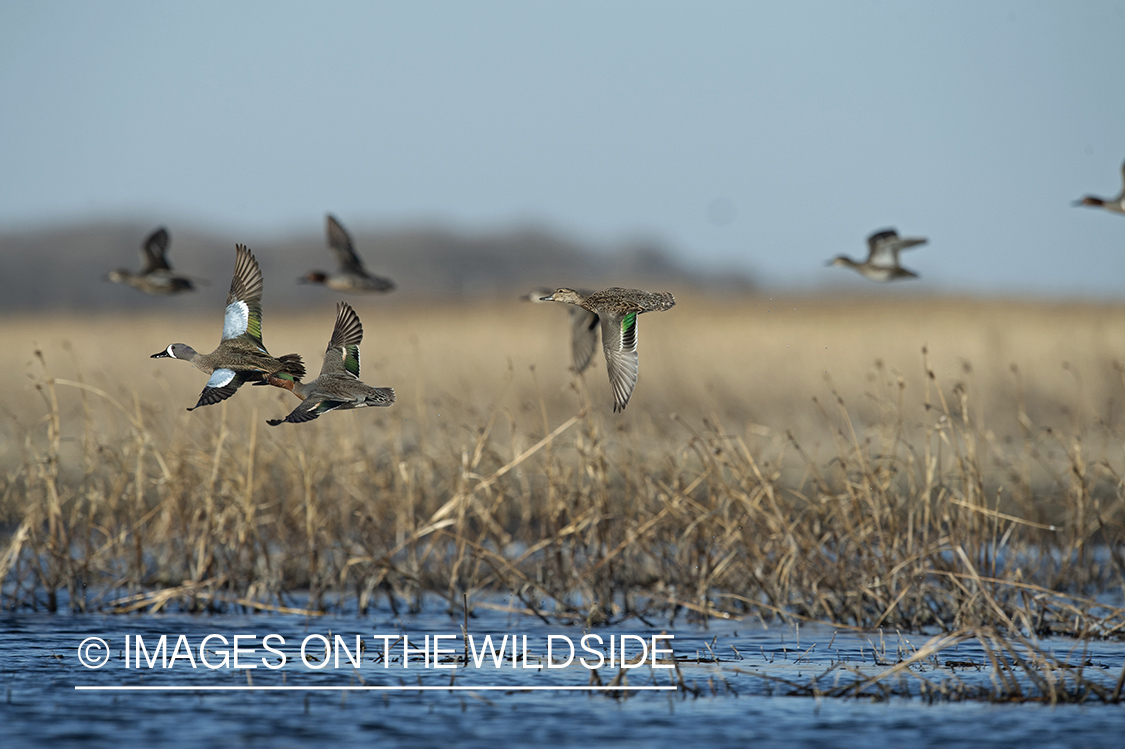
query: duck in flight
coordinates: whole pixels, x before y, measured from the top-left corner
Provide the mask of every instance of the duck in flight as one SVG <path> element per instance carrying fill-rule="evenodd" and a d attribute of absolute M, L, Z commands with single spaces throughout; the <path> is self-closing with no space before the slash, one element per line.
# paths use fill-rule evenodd
<path fill-rule="evenodd" d="M 282 423 L 301 423 L 310 421 L 329 411 L 353 409 L 371 406 L 386 407 L 395 403 L 395 391 L 388 387 L 371 387 L 359 380 L 360 366 L 359 346 L 363 336 L 363 329 L 357 314 L 347 302 L 338 302 L 337 317 L 318 378 L 303 384 L 292 373 L 280 372 L 269 375 L 264 383 L 290 390 L 303 401 L 284 419 L 266 420 L 269 425 L 276 426 Z"/>
<path fill-rule="evenodd" d="M 597 316 L 601 323 L 603 350 L 606 358 L 609 377 L 614 394 L 614 412 L 624 411 L 637 382 L 639 369 L 637 349 L 637 319 L 640 314 L 651 311 L 663 311 L 673 307 L 676 303 L 671 293 L 613 287 L 586 295 L 572 289 L 560 288 L 540 300 L 567 303 L 581 308 Z"/>
<path fill-rule="evenodd" d="M 142 267 L 139 273 L 135 274 L 126 269 L 113 270 L 105 276 L 106 280 L 127 285 L 149 295 L 170 295 L 194 290 L 195 286 L 190 278 L 174 274 L 166 256 L 170 240 L 169 232 L 163 226 L 151 233 L 145 240 L 140 249 Z"/>
<path fill-rule="evenodd" d="M 328 214 L 326 221 L 327 236 L 329 246 L 337 258 L 338 270 L 332 274 L 317 270 L 309 271 L 300 281 L 304 283 L 317 283 L 335 291 L 350 292 L 389 292 L 395 288 L 394 281 L 368 273 L 355 250 L 350 235 L 333 215 Z"/>
<path fill-rule="evenodd" d="M 865 262 L 858 262 L 844 255 L 840 255 L 829 261 L 828 265 L 852 268 L 870 280 L 884 282 L 906 278 L 916 278 L 917 274 L 901 266 L 899 260 L 899 251 L 928 243 L 927 238 L 900 238 L 894 229 L 884 229 L 871 234 L 867 240 L 869 251 Z"/>
<path fill-rule="evenodd" d="M 187 344 L 175 342 L 150 358 L 170 358 L 188 361 L 198 369 L 211 375 L 196 404 L 188 410 L 218 403 L 232 396 L 242 384 L 248 381 L 262 381 L 272 374 L 283 372 L 299 378 L 306 374 L 300 355 L 288 354 L 275 359 L 265 348 L 262 339 L 261 301 L 263 288 L 262 274 L 256 258 L 246 246 L 239 244 L 236 248 L 236 266 L 226 304 L 221 342 L 210 354 L 200 354 Z"/>

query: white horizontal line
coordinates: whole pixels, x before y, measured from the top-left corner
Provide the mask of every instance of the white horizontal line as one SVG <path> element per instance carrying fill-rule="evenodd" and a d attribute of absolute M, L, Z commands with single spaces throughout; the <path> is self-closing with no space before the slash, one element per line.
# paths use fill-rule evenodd
<path fill-rule="evenodd" d="M 433 685 L 373 686 L 328 686 L 270 685 L 182 686 L 160 685 L 124 686 L 76 686 L 74 690 L 91 691 L 294 691 L 513 691 L 664 691 L 677 689 L 676 685 L 662 686 L 623 686 L 619 685 L 603 686 L 480 686 L 458 685 L 439 686 Z"/>

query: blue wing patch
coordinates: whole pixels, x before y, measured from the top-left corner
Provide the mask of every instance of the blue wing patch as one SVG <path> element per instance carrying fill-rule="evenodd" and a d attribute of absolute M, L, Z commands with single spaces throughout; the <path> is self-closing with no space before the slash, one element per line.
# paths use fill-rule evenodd
<path fill-rule="evenodd" d="M 229 384 L 234 378 L 236 373 L 229 369 L 221 368 L 215 370 L 205 386 L 208 388 L 220 388 Z"/>
<path fill-rule="evenodd" d="M 249 308 L 245 302 L 238 300 L 230 303 L 226 308 L 223 327 L 222 340 L 227 340 L 239 337 L 246 333 L 249 323 Z"/>

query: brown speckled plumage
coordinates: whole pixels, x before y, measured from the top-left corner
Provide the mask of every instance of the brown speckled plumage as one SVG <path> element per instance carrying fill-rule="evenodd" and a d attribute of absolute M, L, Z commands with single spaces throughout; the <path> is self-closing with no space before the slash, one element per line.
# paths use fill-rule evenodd
<path fill-rule="evenodd" d="M 310 421 L 329 411 L 354 409 L 371 406 L 384 407 L 392 405 L 395 400 L 394 390 L 388 387 L 373 388 L 359 380 L 360 361 L 359 348 L 363 335 L 363 329 L 358 316 L 350 305 L 340 301 L 337 306 L 337 316 L 319 376 L 306 384 L 285 373 L 273 374 L 266 379 L 269 384 L 292 391 L 302 402 L 286 418 L 267 420 L 268 425 L 275 426 L 285 422 L 300 423 Z"/>
<path fill-rule="evenodd" d="M 603 348 L 606 358 L 609 377 L 614 394 L 614 412 L 623 411 L 627 405 L 638 378 L 639 366 L 637 351 L 637 316 L 646 312 L 668 310 L 676 304 L 672 293 L 613 287 L 586 295 L 569 288 L 559 288 L 552 294 L 542 297 L 542 301 L 556 301 L 574 305 L 597 315 L 601 322 Z"/>

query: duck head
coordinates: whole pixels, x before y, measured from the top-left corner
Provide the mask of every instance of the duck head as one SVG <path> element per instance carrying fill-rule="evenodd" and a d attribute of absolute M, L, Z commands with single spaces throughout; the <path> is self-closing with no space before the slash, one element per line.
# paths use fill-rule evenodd
<path fill-rule="evenodd" d="M 190 360 L 198 354 L 190 345 L 179 343 L 173 343 L 162 351 L 152 355 L 150 358 L 172 358 L 177 359 Z"/>
<path fill-rule="evenodd" d="M 299 283 L 315 283 L 324 284 L 328 277 L 326 273 L 314 270 L 309 272 L 298 280 Z"/>
<path fill-rule="evenodd" d="M 541 297 L 539 301 L 549 301 L 562 302 L 579 305 L 584 301 L 585 297 L 575 290 L 563 287 L 558 289 L 550 295 Z"/>

